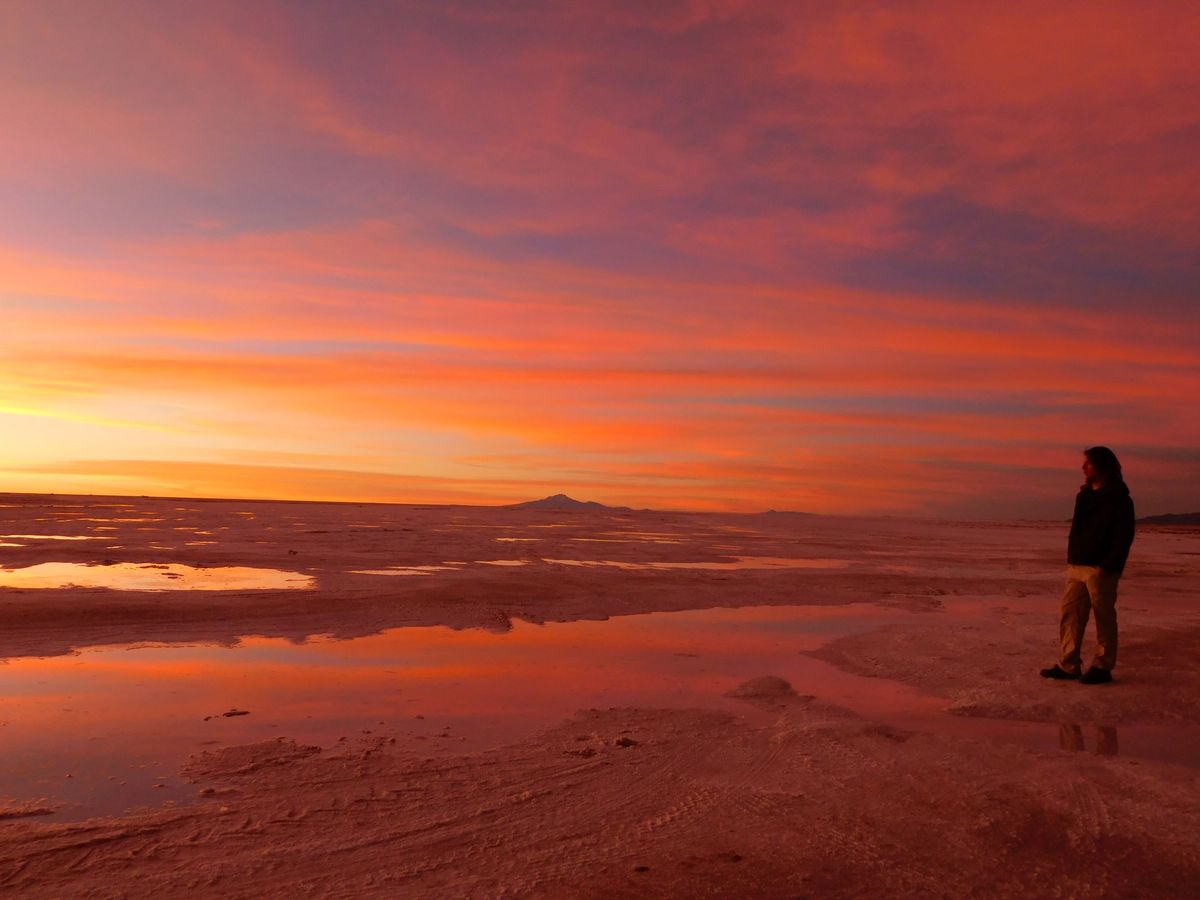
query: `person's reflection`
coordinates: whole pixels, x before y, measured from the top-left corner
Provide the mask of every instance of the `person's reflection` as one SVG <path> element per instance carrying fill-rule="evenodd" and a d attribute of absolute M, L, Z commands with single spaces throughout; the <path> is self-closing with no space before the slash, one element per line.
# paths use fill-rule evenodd
<path fill-rule="evenodd" d="M 1119 749 L 1116 727 L 1106 726 L 1097 726 L 1096 733 L 1096 754 L 1107 756 L 1114 756 L 1118 755 Z"/>
<path fill-rule="evenodd" d="M 1105 756 L 1116 756 L 1120 752 L 1116 727 L 1096 725 L 1095 730 L 1095 754 Z M 1070 752 L 1080 752 L 1085 750 L 1085 743 L 1082 729 L 1079 724 L 1062 722 L 1059 728 L 1059 745 L 1062 750 Z"/>
<path fill-rule="evenodd" d="M 1059 745 L 1062 750 L 1070 752 L 1079 752 L 1084 750 L 1084 741 L 1081 727 L 1076 723 L 1065 723 L 1060 723 L 1059 736 Z"/>

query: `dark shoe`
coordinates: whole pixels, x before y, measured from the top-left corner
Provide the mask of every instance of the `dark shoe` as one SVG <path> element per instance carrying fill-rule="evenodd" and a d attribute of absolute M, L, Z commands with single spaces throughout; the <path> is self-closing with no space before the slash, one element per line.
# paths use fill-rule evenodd
<path fill-rule="evenodd" d="M 1041 676 L 1045 678 L 1060 680 L 1075 680 L 1080 678 L 1079 673 L 1071 673 L 1066 671 L 1057 665 L 1040 671 Z"/>
<path fill-rule="evenodd" d="M 1100 684 L 1113 682 L 1112 676 L 1110 671 L 1099 667 L 1093 666 L 1087 670 L 1080 680 L 1084 684 Z"/>

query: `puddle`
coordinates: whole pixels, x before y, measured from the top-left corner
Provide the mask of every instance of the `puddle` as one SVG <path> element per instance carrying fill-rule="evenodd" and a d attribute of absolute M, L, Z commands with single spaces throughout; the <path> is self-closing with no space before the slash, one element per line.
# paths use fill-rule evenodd
<path fill-rule="evenodd" d="M 284 736 L 332 749 L 375 737 L 395 737 L 400 750 L 462 752 L 503 745 L 560 722 L 582 707 L 713 708 L 748 716 L 761 714 L 724 694 L 748 678 L 773 673 L 798 689 L 891 725 L 1017 743 L 1043 751 L 1080 745 L 1044 724 L 960 718 L 944 712 L 945 701 L 890 680 L 850 675 L 804 653 L 838 637 L 892 622 L 918 621 L 921 615 L 858 603 L 840 607 L 751 607 L 648 614 L 538 626 L 517 620 L 508 633 L 431 627 L 402 628 L 347 641 L 320 637 L 298 645 L 281 638 L 245 637 L 234 647 L 149 645 L 89 648 L 71 656 L 11 659 L 0 665 L 6 694 L 0 731 L 0 804 L 50 806 L 58 810 L 43 821 L 69 821 L 169 802 L 192 803 L 200 786 L 183 783 L 178 770 L 191 754 L 207 748 L 244 744 Z M 1121 752 L 1151 756 L 1172 743 L 1152 729 L 1122 729 Z M 1092 752 L 1116 752 L 1115 732 L 1082 738 Z"/>
<path fill-rule="evenodd" d="M 428 576 L 440 571 L 457 571 L 461 565 L 426 565 L 391 567 L 379 569 L 351 570 L 349 574 L 393 576 Z"/>
<path fill-rule="evenodd" d="M 545 562 L 563 565 L 588 567 L 597 566 L 609 566 L 623 569 L 636 570 L 690 569 L 711 570 L 788 569 L 798 568 L 839 569 L 850 567 L 851 561 L 844 559 L 829 559 L 739 556 L 730 562 L 634 562 L 603 560 L 545 559 Z"/>
<path fill-rule="evenodd" d="M 677 537 L 677 533 L 667 532 L 656 532 L 620 529 L 601 533 L 612 535 L 632 536 L 641 537 Z"/>
<path fill-rule="evenodd" d="M 49 562 L 21 568 L 0 568 L 0 587 L 28 589 L 60 589 L 72 587 L 140 591 L 203 590 L 251 590 L 306 589 L 314 586 L 314 578 L 299 573 L 264 568 L 230 567 L 197 568 L 181 564 L 152 564 L 118 563 L 106 565 L 92 565 L 77 563 Z"/>
<path fill-rule="evenodd" d="M 134 523 L 157 522 L 165 521 L 161 518 L 151 517 L 77 517 L 72 521 L 85 522 L 126 523 Z"/>
<path fill-rule="evenodd" d="M 541 626 L 518 621 L 505 633 L 439 627 L 403 628 L 352 640 L 320 638 L 298 645 L 280 638 L 246 637 L 236 646 L 123 646 L 85 649 L 73 656 L 9 660 L 1 665 L 6 697 L 0 732 L 0 801 L 43 802 L 60 809 L 43 821 L 68 821 L 171 801 L 191 802 L 199 789 L 180 780 L 178 770 L 190 754 L 213 746 L 242 744 L 283 735 L 330 748 L 370 733 L 395 736 L 401 746 L 427 748 L 430 742 L 463 751 L 504 744 L 560 722 L 580 708 L 628 705 L 747 709 L 722 695 L 748 677 L 772 672 L 809 686 L 823 664 L 797 652 L 870 625 L 862 607 L 754 607 L 651 614 Z M 849 678 L 878 683 L 878 702 L 888 709 L 898 705 L 889 682 Z M 862 694 L 861 689 L 829 686 L 836 695 Z M 235 708 L 250 714 L 227 717 L 222 713 Z"/>
<path fill-rule="evenodd" d="M 41 540 L 78 541 L 98 539 L 93 535 L 61 535 L 39 534 L 10 534 L 6 535 L 0 535 L 0 537 L 12 539 Z"/>
<path fill-rule="evenodd" d="M 542 540 L 539 538 L 509 537 L 497 537 L 493 540 L 501 542 L 536 542 Z"/>
<path fill-rule="evenodd" d="M 24 544 L 9 542 L 0 541 L 0 547 L 4 547 L 17 548 L 25 546 Z"/>
<path fill-rule="evenodd" d="M 603 534 L 618 536 L 625 540 L 652 543 L 681 544 L 678 533 L 664 533 L 633 531 L 610 531 Z M 576 540 L 603 540 L 598 538 L 576 538 Z"/>

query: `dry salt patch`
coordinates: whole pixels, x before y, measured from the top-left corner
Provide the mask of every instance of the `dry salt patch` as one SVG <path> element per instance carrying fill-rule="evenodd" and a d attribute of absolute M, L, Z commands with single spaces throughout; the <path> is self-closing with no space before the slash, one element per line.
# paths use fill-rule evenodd
<path fill-rule="evenodd" d="M 117 563 L 105 565 L 53 562 L 18 568 L 0 568 L 0 587 L 28 589 L 60 589 L 72 587 L 140 591 L 201 590 L 254 590 L 307 589 L 314 586 L 314 578 L 300 573 L 262 568 L 238 567 L 197 568 L 181 564 L 155 564 Z"/>

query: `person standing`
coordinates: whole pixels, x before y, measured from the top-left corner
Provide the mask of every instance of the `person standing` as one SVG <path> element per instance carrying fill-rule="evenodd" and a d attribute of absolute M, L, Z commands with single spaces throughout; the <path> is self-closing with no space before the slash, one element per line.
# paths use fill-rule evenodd
<path fill-rule="evenodd" d="M 1116 604 L 1118 583 L 1124 569 L 1135 534 L 1134 505 L 1115 453 L 1107 447 L 1096 446 L 1085 450 L 1082 467 L 1085 482 L 1077 494 L 1069 537 L 1067 581 L 1061 604 L 1060 635 L 1061 656 L 1058 664 L 1039 673 L 1046 679 L 1077 679 L 1086 684 L 1110 683 L 1117 658 L 1118 638 Z M 1090 612 L 1095 614 L 1097 649 L 1091 665 L 1081 678 L 1081 646 Z"/>

